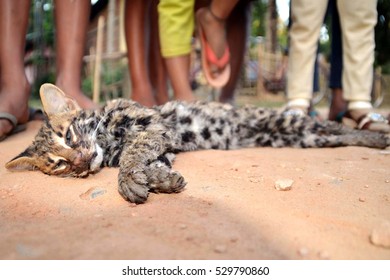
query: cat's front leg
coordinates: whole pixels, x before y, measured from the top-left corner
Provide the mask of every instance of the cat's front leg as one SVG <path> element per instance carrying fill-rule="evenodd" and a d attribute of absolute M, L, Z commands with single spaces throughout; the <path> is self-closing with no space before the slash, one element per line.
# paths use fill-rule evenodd
<path fill-rule="evenodd" d="M 175 192 L 179 192 L 185 185 L 183 177 L 177 172 L 172 172 L 169 160 L 167 162 L 165 156 L 171 139 L 164 134 L 148 131 L 139 133 L 139 135 L 125 146 L 119 164 L 119 192 L 128 201 L 139 204 L 144 203 L 147 199 L 149 191 L 170 193 Z"/>

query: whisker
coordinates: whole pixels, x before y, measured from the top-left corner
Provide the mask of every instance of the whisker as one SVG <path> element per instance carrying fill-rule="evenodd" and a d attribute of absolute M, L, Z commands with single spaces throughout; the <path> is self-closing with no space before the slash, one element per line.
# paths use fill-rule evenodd
<path fill-rule="evenodd" d="M 93 139 L 96 139 L 96 135 L 98 130 L 102 123 L 107 117 L 108 114 L 106 113 L 101 119 L 96 126 L 96 127 L 92 134 Z"/>

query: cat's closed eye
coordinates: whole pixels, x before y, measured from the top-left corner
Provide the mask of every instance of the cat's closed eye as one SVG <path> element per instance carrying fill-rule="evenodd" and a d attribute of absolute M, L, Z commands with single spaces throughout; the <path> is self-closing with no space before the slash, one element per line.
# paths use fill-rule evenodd
<path fill-rule="evenodd" d="M 68 165 L 68 163 L 64 160 L 59 160 L 54 167 L 54 170 L 58 171 L 59 170 L 65 169 Z"/>

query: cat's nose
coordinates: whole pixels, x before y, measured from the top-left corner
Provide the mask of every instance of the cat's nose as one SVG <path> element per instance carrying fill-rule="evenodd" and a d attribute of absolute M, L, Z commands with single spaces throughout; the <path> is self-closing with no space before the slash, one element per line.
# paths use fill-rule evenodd
<path fill-rule="evenodd" d="M 79 166 L 84 162 L 82 153 L 78 152 L 74 160 L 73 159 L 73 163 L 75 166 Z"/>

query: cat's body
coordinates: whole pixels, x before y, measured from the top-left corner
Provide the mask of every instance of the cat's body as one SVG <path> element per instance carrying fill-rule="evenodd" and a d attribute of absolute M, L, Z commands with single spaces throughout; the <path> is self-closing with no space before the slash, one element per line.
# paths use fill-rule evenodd
<path fill-rule="evenodd" d="M 151 109 L 145 108 L 136 103 L 126 100 L 118 100 L 110 102 L 101 110 L 91 111 L 80 110 L 74 102 L 65 97 L 63 93 L 52 85 L 43 85 L 41 92 L 41 97 L 48 119 L 43 125 L 31 146 L 24 152 L 6 165 L 10 169 L 38 169 L 50 175 L 84 177 L 91 173 L 95 173 L 104 166 L 119 167 L 119 191 L 124 198 L 134 203 L 143 203 L 147 198 L 149 192 L 179 192 L 186 184 L 182 176 L 177 172 L 171 170 L 172 153 L 202 149 L 236 149 L 246 147 L 268 146 L 277 147 L 331 147 L 352 145 L 383 148 L 389 145 L 389 138 L 383 134 L 351 129 L 333 122 L 318 122 L 308 117 L 290 116 L 274 110 L 251 107 L 236 109 L 229 105 L 199 102 L 189 104 L 176 101 Z"/>

